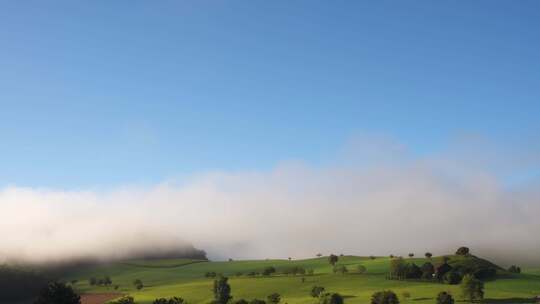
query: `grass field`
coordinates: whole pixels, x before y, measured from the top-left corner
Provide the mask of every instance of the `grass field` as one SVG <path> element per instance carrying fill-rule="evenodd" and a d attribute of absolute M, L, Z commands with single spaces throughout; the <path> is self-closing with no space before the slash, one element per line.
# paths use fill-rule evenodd
<path fill-rule="evenodd" d="M 345 265 L 350 269 L 348 274 L 333 274 L 326 257 L 301 260 L 267 260 L 216 262 L 205 262 L 180 259 L 147 261 L 142 260 L 111 264 L 81 269 L 66 276 L 66 280 L 77 279 L 76 289 L 85 293 L 101 293 L 115 290 L 104 287 L 90 286 L 87 280 L 91 277 L 99 278 L 107 275 L 111 277 L 114 285 L 119 285 L 117 292 L 133 295 L 137 302 L 143 304 L 151 303 L 155 298 L 162 297 L 181 296 L 190 303 L 209 303 L 212 299 L 212 290 L 213 279 L 203 277 L 206 272 L 216 272 L 228 276 L 234 298 L 239 299 L 265 298 L 271 293 L 276 292 L 282 295 L 282 303 L 313 303 L 317 301 L 309 296 L 310 287 L 317 285 L 325 287 L 327 291 L 338 292 L 345 296 L 346 303 L 368 303 L 373 292 L 389 288 L 397 293 L 402 303 L 434 303 L 434 297 L 441 291 L 450 291 L 455 297 L 460 298 L 459 286 L 427 282 L 394 281 L 385 279 L 385 275 L 388 270 L 390 258 L 378 257 L 373 260 L 366 257 L 344 256 L 339 259 L 338 265 Z M 540 294 L 540 274 L 537 269 L 523 274 L 505 275 L 494 281 L 486 282 L 485 297 L 488 303 L 517 303 L 530 302 L 532 297 Z M 254 277 L 245 276 L 250 271 L 260 272 L 266 266 L 274 266 L 278 270 L 293 266 L 299 266 L 314 270 L 314 274 L 304 276 L 304 283 L 301 276 L 276 275 L 268 277 L 258 276 Z M 137 291 L 131 283 L 136 279 L 141 279 L 145 286 L 141 291 Z M 354 273 L 359 264 L 367 267 L 367 272 L 363 274 Z M 412 261 L 420 265 L 427 260 L 414 258 Z M 408 300 L 401 296 L 403 292 L 409 292 L 411 296 Z M 243 276 L 235 276 L 239 272 L 243 272 Z M 458 259 L 454 256 L 451 261 Z M 436 261 L 441 258 L 432 258 Z"/>

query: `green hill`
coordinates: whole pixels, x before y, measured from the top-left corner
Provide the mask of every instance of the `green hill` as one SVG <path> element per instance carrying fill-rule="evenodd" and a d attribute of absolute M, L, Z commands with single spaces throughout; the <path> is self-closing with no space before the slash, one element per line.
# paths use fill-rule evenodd
<path fill-rule="evenodd" d="M 213 279 L 204 277 L 206 273 L 213 272 L 229 276 L 234 299 L 264 298 L 275 291 L 283 296 L 283 303 L 314 303 L 314 299 L 308 295 L 312 286 L 317 285 L 325 287 L 327 291 L 338 292 L 345 296 L 346 303 L 368 303 L 371 294 L 382 289 L 393 289 L 399 296 L 406 291 L 412 295 L 409 299 L 402 299 L 402 303 L 410 302 L 419 303 L 434 303 L 434 297 L 441 291 L 449 291 L 459 298 L 459 286 L 428 282 L 402 281 L 386 280 L 385 276 L 389 269 L 390 257 L 380 257 L 372 259 L 366 257 L 344 256 L 339 258 L 338 265 L 345 265 L 350 272 L 343 274 L 334 274 L 332 266 L 328 262 L 327 257 L 301 260 L 257 260 L 213 262 L 208 261 L 180 260 L 130 261 L 90 267 L 83 267 L 67 275 L 64 280 L 70 281 L 76 279 L 75 289 L 85 293 L 119 292 L 132 295 L 141 304 L 151 303 L 155 298 L 162 297 L 181 296 L 190 303 L 209 303 L 212 299 L 212 290 Z M 486 282 L 486 298 L 499 302 L 515 303 L 515 301 L 528 302 L 534 296 L 540 294 L 540 276 L 532 274 L 509 274 L 489 261 L 473 257 L 465 257 L 451 256 L 449 263 L 453 266 L 476 268 L 483 267 L 492 267 L 497 269 L 499 279 Z M 92 277 L 100 278 L 109 275 L 113 282 L 111 287 L 89 286 L 88 279 Z M 313 275 L 297 276 L 279 274 L 284 270 L 297 266 L 313 271 Z M 270 266 L 275 267 L 278 274 L 270 276 L 247 276 L 251 272 L 261 272 L 264 268 Z M 138 292 L 131 283 L 137 279 L 142 280 L 145 287 Z M 403 259 L 420 265 L 428 261 L 428 258 Z M 360 275 L 356 270 L 358 265 L 366 266 L 367 271 Z M 433 263 L 442 263 L 442 257 L 435 257 L 429 260 Z M 113 289 L 113 285 L 119 285 L 118 290 Z"/>

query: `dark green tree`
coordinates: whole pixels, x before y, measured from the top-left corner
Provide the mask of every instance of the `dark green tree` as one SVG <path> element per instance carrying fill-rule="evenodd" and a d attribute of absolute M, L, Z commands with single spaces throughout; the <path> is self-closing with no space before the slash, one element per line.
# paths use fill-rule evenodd
<path fill-rule="evenodd" d="M 34 304 L 80 304 L 80 296 L 75 293 L 71 287 L 59 282 L 52 282 L 46 287 L 42 290 Z"/>
<path fill-rule="evenodd" d="M 257 299 L 253 299 L 248 303 L 251 304 L 265 304 L 267 303 L 263 300 Z"/>
<path fill-rule="evenodd" d="M 134 280 L 133 284 L 134 286 L 137 290 L 141 290 L 144 286 L 143 282 L 139 279 L 135 279 L 137 280 Z"/>
<path fill-rule="evenodd" d="M 432 255 L 432 253 L 428 252 L 426 252 L 425 255 L 426 258 L 431 259 Z"/>
<path fill-rule="evenodd" d="M 436 304 L 454 304 L 454 300 L 452 296 L 452 295 L 447 292 L 443 291 L 438 294 L 436 300 Z"/>
<path fill-rule="evenodd" d="M 435 268 L 432 263 L 427 262 L 423 264 L 421 268 L 422 274 L 422 279 L 429 280 L 433 279 L 433 276 L 435 272 Z"/>
<path fill-rule="evenodd" d="M 331 254 L 328 259 L 329 263 L 333 266 L 338 262 L 338 258 L 339 259 L 337 255 Z"/>
<path fill-rule="evenodd" d="M 463 247 L 458 248 L 456 252 L 456 255 L 459 255 L 466 256 L 470 254 L 470 251 L 468 247 L 467 247 L 461 246 Z"/>
<path fill-rule="evenodd" d="M 315 298 L 317 298 L 321 296 L 321 294 L 323 294 L 325 290 L 325 288 L 321 286 L 313 286 L 310 292 L 310 295 Z"/>
<path fill-rule="evenodd" d="M 479 280 L 470 274 L 466 274 L 463 278 L 461 282 L 461 288 L 463 297 L 470 302 L 477 300 L 482 300 L 484 296 L 484 286 L 483 282 Z"/>
<path fill-rule="evenodd" d="M 219 304 L 225 304 L 229 302 L 232 298 L 231 293 L 231 288 L 229 284 L 228 283 L 228 279 L 229 278 L 222 276 L 214 280 L 213 292 L 214 294 L 214 302 L 212 303 Z"/>
<path fill-rule="evenodd" d="M 247 300 L 243 299 L 238 299 L 240 300 L 237 300 L 233 303 L 238 304 L 249 304 Z"/>
<path fill-rule="evenodd" d="M 449 271 L 451 272 L 448 272 L 444 275 L 443 280 L 445 283 L 453 285 L 458 284 L 459 284 L 462 278 L 460 274 L 458 272 L 454 271 Z"/>
<path fill-rule="evenodd" d="M 263 275 L 268 276 L 276 272 L 276 270 L 273 266 L 269 266 L 265 268 L 264 268 L 262 272 Z"/>
<path fill-rule="evenodd" d="M 508 271 L 512 273 L 521 273 L 521 268 L 515 265 L 513 265 L 509 267 Z"/>
<path fill-rule="evenodd" d="M 382 291 L 374 293 L 371 298 L 371 304 L 399 304 L 399 300 L 397 296 L 393 291 L 388 290 L 386 291 Z"/>

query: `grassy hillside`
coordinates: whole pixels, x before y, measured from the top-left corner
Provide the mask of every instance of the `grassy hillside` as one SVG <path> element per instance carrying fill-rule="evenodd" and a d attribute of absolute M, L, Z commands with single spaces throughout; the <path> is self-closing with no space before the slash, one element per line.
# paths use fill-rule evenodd
<path fill-rule="evenodd" d="M 146 304 L 159 297 L 181 296 L 191 303 L 208 303 L 212 298 L 212 279 L 203 277 L 206 272 L 221 273 L 229 277 L 234 298 L 265 298 L 269 293 L 278 292 L 283 296 L 283 303 L 314 303 L 314 299 L 309 296 L 309 291 L 313 285 L 323 286 L 329 291 L 339 292 L 346 297 L 346 303 L 368 303 L 371 293 L 384 289 L 393 289 L 399 296 L 406 291 L 412 295 L 408 300 L 402 298 L 402 303 L 434 303 L 434 298 L 438 292 L 445 290 L 451 292 L 459 298 L 459 286 L 427 282 L 394 281 L 385 279 L 385 275 L 388 270 L 390 258 L 378 257 L 373 260 L 366 257 L 346 256 L 339 259 L 338 265 L 347 265 L 350 273 L 342 275 L 333 273 L 326 257 L 302 260 L 267 260 L 216 262 L 181 260 L 132 261 L 81 269 L 67 276 L 66 280 L 78 279 L 76 287 L 79 291 L 87 293 L 113 291 L 113 288 L 90 286 L 87 278 L 110 276 L 114 285 L 119 285 L 118 291 L 134 296 L 138 303 Z M 501 270 L 502 278 L 486 283 L 486 298 L 509 303 L 529 299 L 540 293 L 540 276 L 533 274 L 510 275 Z M 304 283 L 301 276 L 276 275 L 269 277 L 246 277 L 247 272 L 259 272 L 267 266 L 272 266 L 280 270 L 294 266 L 300 266 L 315 271 L 312 276 L 306 275 Z M 141 279 L 145 286 L 141 291 L 135 290 L 132 283 L 135 279 Z M 451 264 L 472 262 L 461 257 L 453 257 L 449 260 Z M 363 274 L 356 273 L 357 265 L 364 265 L 368 271 Z M 420 265 L 428 260 L 420 258 L 406 259 Z M 432 263 L 439 263 L 443 259 L 439 257 L 431 259 Z M 481 263 L 490 263 L 481 259 Z M 237 276 L 238 271 L 244 275 Z"/>

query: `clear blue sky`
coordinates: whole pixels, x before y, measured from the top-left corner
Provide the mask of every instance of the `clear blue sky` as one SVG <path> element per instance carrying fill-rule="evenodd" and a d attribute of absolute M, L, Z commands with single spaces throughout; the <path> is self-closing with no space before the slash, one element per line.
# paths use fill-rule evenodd
<path fill-rule="evenodd" d="M 0 2 L 0 186 L 10 185 L 76 188 L 139 182 L 157 182 L 171 177 L 216 169 L 231 170 L 266 170 L 282 160 L 300 159 L 317 164 L 334 157 L 340 146 L 357 133 L 384 134 L 398 139 L 419 153 L 436 149 L 457 134 L 476 133 L 503 144 L 517 139 L 538 145 L 540 129 L 540 1 L 121 1 L 17 1 Z"/>

